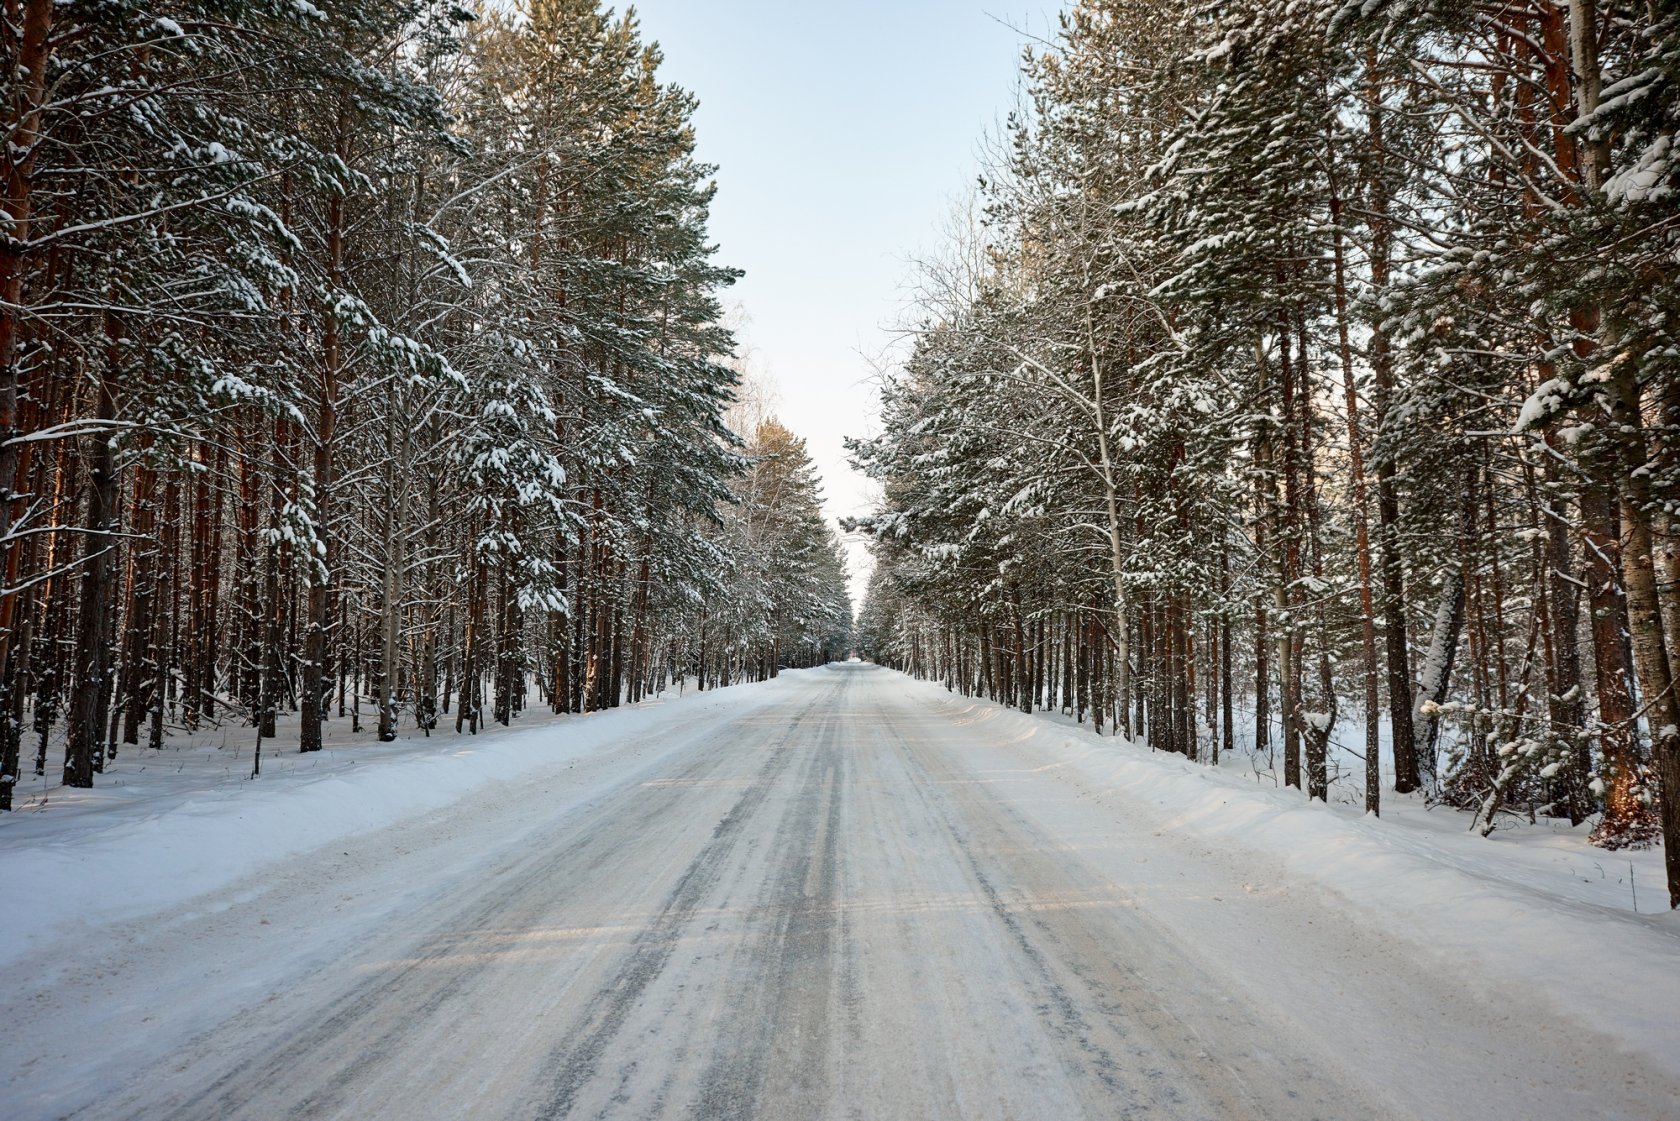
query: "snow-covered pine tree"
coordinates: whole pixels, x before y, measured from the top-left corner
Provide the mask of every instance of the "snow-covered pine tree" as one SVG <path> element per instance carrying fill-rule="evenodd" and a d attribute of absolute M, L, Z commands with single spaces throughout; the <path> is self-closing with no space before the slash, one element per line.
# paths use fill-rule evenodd
<path fill-rule="evenodd" d="M 1155 745 L 1200 753 L 1196 708 L 1215 715 L 1236 688 L 1253 716 L 1261 766 L 1281 730 L 1284 780 L 1325 798 L 1345 746 L 1365 772 L 1364 804 L 1378 807 L 1380 707 L 1387 708 L 1396 789 L 1463 804 L 1487 832 L 1509 808 L 1595 819 L 1595 842 L 1641 844 L 1653 836 L 1659 785 L 1671 787 L 1677 577 L 1672 313 L 1674 21 L 1643 4 L 1547 1 L 1493 6 L 1360 2 L 1148 5 L 1086 0 L 1066 15 L 1058 42 L 1028 62 L 1028 104 L 982 190 L 983 240 L 935 273 L 912 355 L 883 391 L 881 435 L 853 445 L 858 464 L 883 484 L 884 509 L 859 524 L 874 535 L 878 569 L 860 620 L 860 642 L 874 657 L 1018 704 L 1027 677 L 1077 716 L 1117 694 L 1133 731 Z M 1128 606 L 1124 639 L 1093 643 L 1087 623 Z M 1340 742 L 1335 714 L 1349 708 L 1363 718 L 1363 749 Z M 1130 654 L 1134 688 L 1104 676 L 1114 651 Z"/>
<path fill-rule="evenodd" d="M 717 295 L 737 274 L 716 264 L 706 228 L 713 170 L 694 158 L 693 98 L 658 78 L 659 54 L 629 17 L 581 0 L 466 13 L 451 5 L 187 1 L 79 6 L 20 4 L 6 25 L 8 77 L 0 475 L 7 479 L 0 602 L 0 806 L 9 806 L 28 726 L 38 774 L 62 737 L 67 781 L 86 786 L 124 742 L 162 747 L 170 735 L 248 719 L 265 741 L 296 713 L 301 747 L 320 745 L 326 720 L 346 717 L 353 734 L 369 704 L 386 739 L 407 719 L 429 733 L 452 704 L 461 721 L 512 720 L 533 684 L 556 709 L 604 708 L 655 691 L 704 664 L 703 620 L 739 595 L 722 525 L 749 460 L 722 418 L 738 385 Z M 814 662 L 841 652 L 850 627 L 833 532 L 804 505 L 781 536 L 795 562 L 779 580 L 784 661 Z"/>

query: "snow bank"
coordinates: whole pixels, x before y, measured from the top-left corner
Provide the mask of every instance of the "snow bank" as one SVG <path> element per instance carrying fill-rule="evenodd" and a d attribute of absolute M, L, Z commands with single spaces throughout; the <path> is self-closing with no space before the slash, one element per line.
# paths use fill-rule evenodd
<path fill-rule="evenodd" d="M 258 781 L 207 781 L 202 771 L 172 785 L 153 783 L 146 797 L 103 810 L 96 790 L 88 807 L 65 805 L 37 813 L 14 813 L 0 830 L 0 967 L 9 964 L 89 926 L 141 918 L 227 886 L 281 859 L 448 806 L 495 783 L 538 778 L 540 772 L 589 756 L 666 737 L 676 746 L 726 719 L 765 705 L 807 671 L 789 671 L 778 679 L 656 700 L 604 712 L 547 719 L 536 727 L 501 729 L 472 736 L 443 736 L 340 751 L 320 769 L 269 767 Z M 130 748 L 128 767 L 147 754 Z M 276 764 L 310 757 L 275 756 Z"/>
<path fill-rule="evenodd" d="M 1561 866 L 1545 876 L 1509 836 L 1501 842 L 1441 833 L 1405 820 L 1373 819 L 1352 808 L 1308 802 L 1299 791 L 1262 788 L 1247 779 L 1064 723 L 1059 716 L 1029 716 L 987 701 L 954 697 L 937 684 L 906 681 L 907 690 L 993 739 L 1009 739 L 1015 753 L 1050 758 L 1041 771 L 1075 783 L 1112 790 L 1154 820 L 1155 828 L 1194 837 L 1241 865 L 1245 852 L 1280 863 L 1290 875 L 1316 884 L 1346 901 L 1349 919 L 1402 938 L 1494 986 L 1518 985 L 1614 1040 L 1680 1072 L 1680 1026 L 1672 1012 L 1680 1003 L 1680 913 L 1639 914 L 1582 900 Z M 1575 846 L 1609 864 L 1628 857 L 1588 848 L 1583 830 Z M 1667 897 L 1641 898 L 1642 907 L 1663 908 Z M 1640 862 L 1660 866 L 1660 853 L 1646 852 Z"/>

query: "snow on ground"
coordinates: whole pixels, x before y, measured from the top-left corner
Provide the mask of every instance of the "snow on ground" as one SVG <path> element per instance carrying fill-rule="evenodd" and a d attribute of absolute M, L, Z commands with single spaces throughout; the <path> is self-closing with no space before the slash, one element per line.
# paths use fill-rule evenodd
<path fill-rule="evenodd" d="M 1386 791 L 1382 818 L 1372 819 L 1354 802 L 1310 803 L 1296 790 L 1277 787 L 1243 752 L 1217 769 L 1076 726 L 1061 713 L 1024 714 L 992 702 L 956 696 L 935 683 L 906 683 L 907 689 L 976 728 L 976 743 L 1006 737 L 1016 754 L 1031 752 L 1038 774 L 1076 784 L 1081 796 L 1129 813 L 1147 807 L 1159 832 L 1210 846 L 1237 864 L 1254 857 L 1279 861 L 1292 879 L 1326 888 L 1346 904 L 1348 918 L 1422 946 L 1439 960 L 1548 999 L 1594 1029 L 1680 1074 L 1680 970 L 1680 912 L 1668 911 L 1661 849 L 1610 853 L 1586 844 L 1589 827 L 1549 821 L 1527 824 L 1510 819 L 1488 839 L 1467 831 L 1471 816 Z M 1060 798 L 1056 812 L 1070 829 L 1080 811 Z"/>
<path fill-rule="evenodd" d="M 1433 838 L 1430 849 L 1433 858 L 1614 910 L 1661 914 L 1668 911 L 1662 847 L 1611 852 L 1585 843 L 1596 817 L 1572 827 L 1566 819 L 1543 817 L 1531 821 L 1517 808 L 1498 814 L 1496 831 L 1486 840 L 1472 831 L 1474 816 L 1448 806 L 1427 804 L 1420 795 L 1398 795 L 1393 791 L 1394 763 L 1387 719 L 1380 724 L 1381 820 Z M 1238 783 L 1270 790 L 1283 790 L 1281 728 L 1275 717 L 1271 723 L 1271 756 L 1254 752 L 1254 711 L 1238 706 L 1233 713 L 1235 754 L 1222 754 L 1217 773 Z M 1352 818 L 1364 817 L 1363 714 L 1344 711 L 1331 735 L 1330 802 Z M 1092 736 L 1089 726 L 1076 725 L 1070 716 L 1051 711 L 1034 713 L 1032 718 Z M 1200 727 L 1202 762 L 1197 769 L 1205 772 L 1212 732 L 1204 724 Z M 1452 741 L 1451 729 L 1443 729 L 1442 744 Z M 1105 728 L 1104 740 L 1112 739 L 1112 728 Z"/>
<path fill-rule="evenodd" d="M 1382 820 L 1276 788 L 1243 757 L 1220 771 L 1075 727 L 1056 713 L 1028 716 L 868 666 L 840 667 L 480 737 L 339 750 L 248 782 L 204 762 L 156 776 L 131 752 L 104 788 L 0 822 L 0 936 L 13 982 L 1 997 L 0 1116 L 238 1117 L 485 1116 L 683 1116 L 923 1117 L 958 1104 L 965 1116 L 1115 1116 L 1128 1100 L 1161 1117 L 1290 1117 L 1390 1117 L 1659 1118 L 1680 1094 L 1680 920 L 1635 912 L 1581 831 L 1521 826 L 1484 840 L 1463 831 L 1464 817 L 1391 797 Z M 1660 854 L 1633 854 L 1642 877 Z"/>
<path fill-rule="evenodd" d="M 286 734 L 264 743 L 261 777 L 250 779 L 254 741 L 248 728 L 176 740 L 160 752 L 127 745 L 90 791 L 56 786 L 58 771 L 51 756 L 45 778 L 29 774 L 18 789 L 18 810 L 0 819 L 0 967 L 45 947 L 74 928 L 138 918 L 212 892 L 292 855 L 454 804 L 487 786 L 604 751 L 633 753 L 671 739 L 688 726 L 763 707 L 805 671 L 792 671 L 772 681 L 703 692 L 669 692 L 635 706 L 588 714 L 555 716 L 539 708 L 508 729 L 493 724 L 477 735 L 455 735 L 452 718 L 430 738 L 416 731 L 381 745 L 369 729 L 354 737 L 343 719 L 331 722 L 324 750 L 304 755 L 286 747 Z"/>

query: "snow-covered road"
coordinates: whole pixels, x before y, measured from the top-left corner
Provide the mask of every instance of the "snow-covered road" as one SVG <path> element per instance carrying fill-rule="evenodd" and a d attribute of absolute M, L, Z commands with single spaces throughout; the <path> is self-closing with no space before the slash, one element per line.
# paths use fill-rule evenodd
<path fill-rule="evenodd" d="M 296 857 L 162 918 L 86 926 L 64 945 L 94 965 L 56 977 L 39 955 L 12 968 L 0 1004 L 5 1031 L 0 1110 L 8 1118 L 767 1118 L 1672 1118 L 1680 1092 L 1668 1068 L 1407 939 L 1353 919 L 1338 898 L 1259 855 L 1219 851 L 1173 829 L 1157 807 L 1070 779 L 1036 742 L 890 672 L 854 663 L 785 679 L 750 705 L 717 708 L 649 750 L 573 759 L 476 792 L 456 805 Z"/>

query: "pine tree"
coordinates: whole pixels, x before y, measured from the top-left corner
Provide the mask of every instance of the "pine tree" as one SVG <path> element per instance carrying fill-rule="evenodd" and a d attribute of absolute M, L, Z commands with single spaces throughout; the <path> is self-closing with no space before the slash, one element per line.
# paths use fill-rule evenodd
<path fill-rule="evenodd" d="M 1046 695 L 1078 718 L 1118 708 L 1129 733 L 1186 755 L 1234 742 L 1210 726 L 1243 677 L 1262 766 L 1281 731 L 1283 783 L 1331 797 L 1339 711 L 1362 716 L 1365 808 L 1380 807 L 1380 710 L 1387 707 L 1397 790 L 1462 805 L 1486 834 L 1514 807 L 1594 822 L 1595 844 L 1648 844 L 1672 778 L 1677 561 L 1671 353 L 1674 21 L 1642 5 L 1547 1 L 1487 8 L 1352 2 L 1154 6 L 1087 0 L 1068 13 L 1055 46 L 1028 59 L 1029 110 L 1012 124 L 1009 153 L 981 184 L 982 239 L 930 274 L 925 318 L 910 359 L 883 391 L 881 435 L 852 445 L 857 465 L 882 483 L 883 509 L 857 525 L 873 535 L 877 569 L 860 620 L 860 646 L 875 658 L 1014 704 Z"/>

